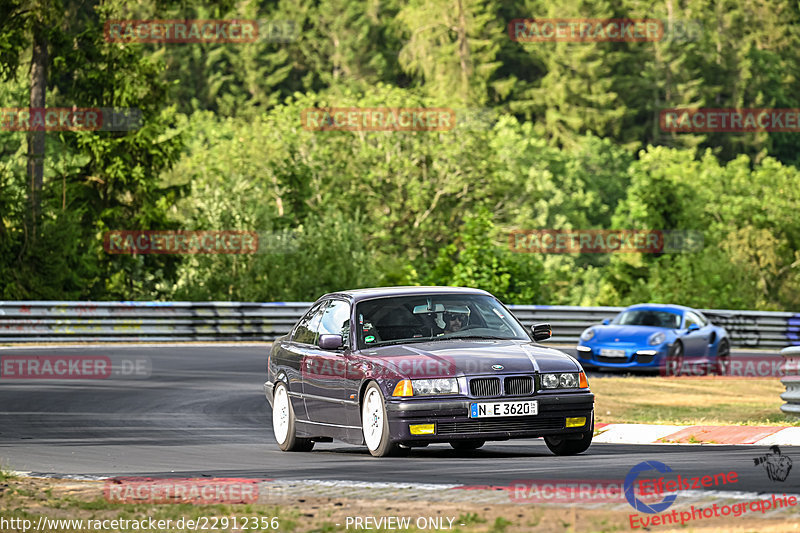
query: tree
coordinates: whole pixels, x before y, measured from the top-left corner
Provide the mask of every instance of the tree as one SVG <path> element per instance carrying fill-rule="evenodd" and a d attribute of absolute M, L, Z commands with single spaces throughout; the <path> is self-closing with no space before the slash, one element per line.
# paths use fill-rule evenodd
<path fill-rule="evenodd" d="M 399 56 L 401 66 L 410 74 L 420 77 L 428 94 L 441 100 L 448 100 L 457 105 L 483 105 L 487 101 L 490 81 L 495 70 L 500 64 L 494 60 L 500 45 L 496 42 L 502 37 L 502 25 L 496 22 L 487 2 L 483 0 L 413 0 L 400 11 L 397 17 L 404 27 L 404 34 L 409 37 Z"/>
<path fill-rule="evenodd" d="M 79 3 L 65 3 L 57 24 L 47 28 L 47 104 L 53 107 L 106 108 L 136 108 L 142 115 L 141 127 L 126 131 L 78 131 L 48 132 L 47 158 L 43 160 L 41 197 L 32 196 L 41 206 L 41 224 L 36 227 L 36 239 L 26 237 L 25 222 L 11 215 L 3 221 L 6 227 L 4 248 L 10 252 L 2 258 L 8 276 L 2 279 L 4 297 L 18 299 L 75 298 L 107 295 L 106 279 L 134 267 L 149 270 L 144 283 L 137 287 L 128 279 L 124 290 L 111 289 L 110 294 L 133 296 L 139 288 L 149 295 L 160 271 L 174 264 L 174 258 L 109 257 L 102 252 L 102 233 L 109 228 L 144 229 L 165 224 L 170 201 L 179 191 L 163 189 L 158 185 L 159 173 L 176 159 L 181 143 L 180 132 L 166 132 L 175 111 L 165 107 L 166 87 L 158 80 L 161 67 L 158 60 L 141 54 L 139 46 L 108 43 L 103 39 L 103 21 L 116 15 L 122 3 L 110 3 L 96 7 Z M 24 183 L 25 178 L 17 172 L 19 165 L 7 165 L 5 179 L 13 183 Z"/>
<path fill-rule="evenodd" d="M 495 228 L 488 210 L 484 206 L 475 213 L 466 216 L 454 242 L 441 249 L 430 273 L 420 275 L 415 272 L 411 274 L 411 282 L 416 281 L 424 285 L 446 285 L 472 287 L 489 291 L 505 303 L 512 304 L 534 304 L 542 301 L 542 288 L 546 283 L 544 270 L 540 261 L 533 255 L 513 253 L 508 247 L 507 241 Z"/>

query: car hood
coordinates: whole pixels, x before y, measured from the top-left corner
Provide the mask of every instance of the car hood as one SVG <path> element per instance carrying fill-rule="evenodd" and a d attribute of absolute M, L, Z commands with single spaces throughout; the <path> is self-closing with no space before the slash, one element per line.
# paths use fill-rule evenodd
<path fill-rule="evenodd" d="M 666 334 L 672 330 L 664 328 L 652 326 L 612 325 L 607 325 L 603 326 L 594 326 L 593 328 L 595 335 L 588 343 L 629 343 L 638 345 L 647 344 L 649 338 L 653 333 L 662 332 Z"/>
<path fill-rule="evenodd" d="M 374 365 L 380 366 L 383 372 L 390 371 L 403 378 L 440 377 L 446 376 L 546 372 L 577 372 L 580 368 L 579 364 L 570 356 L 560 351 L 543 347 L 529 341 L 499 340 L 460 341 L 456 340 L 441 340 L 437 341 L 378 347 L 361 351 L 360 356 Z"/>

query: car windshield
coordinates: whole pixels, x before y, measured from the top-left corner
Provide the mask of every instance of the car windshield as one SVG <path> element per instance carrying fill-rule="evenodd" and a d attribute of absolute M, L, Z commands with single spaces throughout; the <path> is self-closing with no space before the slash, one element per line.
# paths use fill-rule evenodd
<path fill-rule="evenodd" d="M 531 340 L 524 329 L 496 299 L 486 295 L 464 294 L 450 294 L 377 298 L 360 302 L 356 309 L 358 323 L 358 346 L 363 348 L 400 343 L 472 338 L 477 339 L 504 339 Z"/>
<path fill-rule="evenodd" d="M 622 312 L 613 320 L 612 324 L 625 325 L 651 326 L 672 329 L 677 329 L 680 327 L 681 317 L 679 314 L 667 311 L 645 310 L 640 309 L 638 310 L 630 310 Z"/>

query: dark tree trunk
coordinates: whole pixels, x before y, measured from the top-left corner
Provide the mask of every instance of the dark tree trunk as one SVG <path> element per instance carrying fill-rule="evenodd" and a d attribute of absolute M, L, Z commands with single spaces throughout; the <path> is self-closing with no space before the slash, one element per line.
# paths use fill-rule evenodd
<path fill-rule="evenodd" d="M 45 151 L 45 130 L 28 132 L 28 166 L 29 188 L 29 237 L 34 241 L 41 212 L 41 199 L 43 184 L 44 161 Z M 39 20 L 35 20 L 33 26 L 33 47 L 30 73 L 31 79 L 30 108 L 44 108 L 46 92 L 48 55 L 47 42 L 44 24 Z"/>

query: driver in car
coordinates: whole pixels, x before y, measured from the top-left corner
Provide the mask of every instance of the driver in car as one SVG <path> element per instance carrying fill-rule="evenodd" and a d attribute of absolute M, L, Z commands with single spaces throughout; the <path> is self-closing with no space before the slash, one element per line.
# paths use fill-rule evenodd
<path fill-rule="evenodd" d="M 469 318 L 469 310 L 466 306 L 465 308 L 455 307 L 445 311 L 442 315 L 444 326 L 440 335 L 448 333 L 452 333 L 460 331 L 467 325 Z"/>

